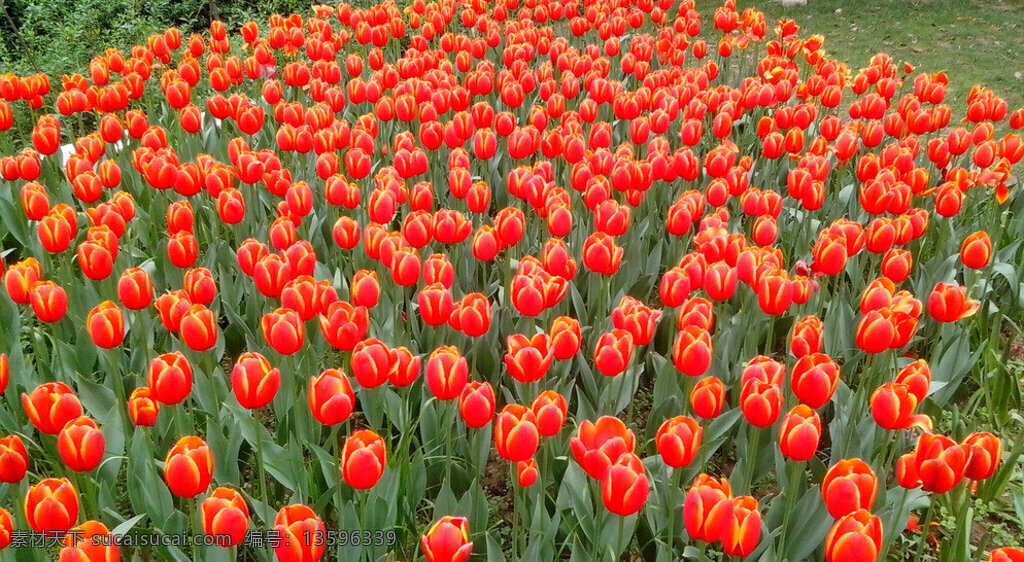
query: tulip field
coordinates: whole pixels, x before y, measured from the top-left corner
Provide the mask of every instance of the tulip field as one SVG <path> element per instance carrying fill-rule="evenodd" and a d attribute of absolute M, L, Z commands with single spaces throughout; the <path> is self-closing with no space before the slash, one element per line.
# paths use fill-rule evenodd
<path fill-rule="evenodd" d="M 312 5 L 309 14 L 275 15 L 231 29 L 218 20 L 191 37 L 173 27 L 128 50 L 108 48 L 77 75 L 0 75 L 0 560 L 520 561 L 1024 561 L 1024 421 L 1019 414 L 1024 355 L 1024 198 L 1019 194 L 1024 112 L 981 84 L 962 103 L 945 104 L 950 74 L 922 72 L 881 52 L 857 67 L 832 59 L 827 37 L 808 34 L 792 19 L 770 21 L 757 9 L 692 0 L 414 0 L 408 3 Z"/>

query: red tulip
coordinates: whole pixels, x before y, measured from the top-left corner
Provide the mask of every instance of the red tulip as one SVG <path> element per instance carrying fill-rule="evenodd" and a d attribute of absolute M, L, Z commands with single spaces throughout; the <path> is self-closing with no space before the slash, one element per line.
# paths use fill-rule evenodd
<path fill-rule="evenodd" d="M 249 511 L 244 499 L 238 491 L 224 487 L 215 488 L 210 496 L 202 501 L 200 505 L 200 521 L 204 533 L 215 537 L 216 546 L 227 547 L 242 544 L 249 526 Z"/>
<path fill-rule="evenodd" d="M 274 520 L 274 530 L 279 533 L 281 540 L 277 545 L 272 547 L 276 558 L 281 562 L 317 562 L 322 558 L 325 547 L 325 541 L 319 539 L 326 536 L 326 528 L 323 522 L 310 507 L 300 504 L 294 504 L 280 508 Z"/>
<path fill-rule="evenodd" d="M 346 440 L 341 455 L 342 474 L 346 482 L 354 488 L 364 490 L 373 487 L 379 480 L 383 474 L 386 464 L 386 452 L 384 440 L 371 430 L 361 430 L 356 432 Z"/>
<path fill-rule="evenodd" d="M 690 538 L 711 542 L 722 538 L 725 530 L 725 518 L 732 515 L 731 490 L 728 482 L 724 477 L 719 480 L 702 473 L 696 477 L 684 500 L 683 512 L 685 527 Z"/>
<path fill-rule="evenodd" d="M 217 321 L 213 311 L 200 304 L 193 304 L 187 312 L 182 315 L 179 327 L 179 332 L 186 346 L 195 351 L 205 351 L 215 346 L 218 336 Z"/>
<path fill-rule="evenodd" d="M 157 420 L 160 404 L 152 395 L 151 387 L 139 387 L 134 390 L 128 400 L 128 410 L 129 416 L 133 424 L 137 426 L 154 426 Z"/>
<path fill-rule="evenodd" d="M 30 299 L 33 311 L 40 321 L 50 323 L 58 321 L 66 314 L 68 304 L 66 291 L 59 285 L 52 281 L 39 281 L 34 284 L 30 291 Z"/>
<path fill-rule="evenodd" d="M 116 347 L 121 344 L 124 338 L 124 321 L 121 311 L 113 302 L 108 300 L 101 303 L 92 309 L 89 313 L 86 320 L 86 327 L 94 343 L 99 347 L 110 349 Z"/>
<path fill-rule="evenodd" d="M 999 438 L 989 432 L 973 432 L 962 443 L 969 448 L 969 460 L 965 472 L 966 477 L 975 480 L 984 480 L 992 477 L 1001 462 L 1002 450 L 1002 444 Z"/>
<path fill-rule="evenodd" d="M 88 417 L 83 416 L 68 422 L 60 431 L 57 438 L 57 447 L 59 455 L 64 463 L 72 470 L 79 472 L 84 472 L 92 470 L 100 464 L 104 453 L 105 445 L 104 435 L 98 427 L 95 421 Z"/>
<path fill-rule="evenodd" d="M 303 347 L 305 336 L 305 329 L 304 324 L 296 311 L 283 308 L 279 308 L 272 312 L 267 314 L 262 317 L 261 325 L 264 337 L 268 344 L 278 353 L 284 355 L 292 355 Z"/>
<path fill-rule="evenodd" d="M 494 416 L 495 410 L 495 397 L 493 389 L 488 382 L 469 381 L 463 389 L 460 396 L 458 405 L 460 414 L 468 427 L 479 428 L 488 424 Z"/>
<path fill-rule="evenodd" d="M 392 366 L 392 353 L 381 341 L 371 338 L 358 343 L 354 346 L 350 360 L 351 371 L 359 384 L 365 388 L 375 388 L 388 380 Z"/>
<path fill-rule="evenodd" d="M 827 562 L 874 562 L 880 553 L 882 537 L 882 525 L 880 519 L 863 508 L 842 517 L 833 525 L 825 539 L 825 553 Z"/>
<path fill-rule="evenodd" d="M 469 539 L 469 524 L 466 518 L 460 517 L 444 516 L 432 525 L 425 535 L 421 537 L 420 545 L 424 556 L 428 562 L 464 562 L 469 559 L 472 552 L 473 543 Z"/>
<path fill-rule="evenodd" d="M 978 231 L 966 237 L 961 247 L 960 258 L 962 263 L 966 266 L 972 269 L 982 269 L 990 262 L 993 249 L 991 240 L 985 231 Z"/>
<path fill-rule="evenodd" d="M 967 296 L 967 287 L 942 283 L 938 283 L 929 296 L 927 303 L 928 312 L 934 319 L 940 322 L 953 322 L 973 315 L 979 308 L 981 304 L 977 301 L 968 301 Z"/>
<path fill-rule="evenodd" d="M 425 371 L 426 380 L 432 394 L 440 400 L 450 400 L 459 396 L 468 381 L 468 363 L 456 346 L 443 346 L 433 351 L 428 359 Z"/>
<path fill-rule="evenodd" d="M 635 436 L 620 419 L 610 416 L 604 416 L 595 423 L 585 420 L 580 425 L 577 436 L 570 439 L 570 444 L 574 457 L 579 465 L 593 478 L 601 480 L 609 466 L 624 453 L 633 453 L 635 446 Z"/>
<path fill-rule="evenodd" d="M 624 252 L 622 247 L 617 246 L 613 237 L 603 232 L 595 232 L 586 239 L 583 248 L 583 257 L 584 265 L 590 270 L 607 276 L 615 274 L 619 269 Z"/>
<path fill-rule="evenodd" d="M 15 484 L 21 481 L 26 474 L 29 464 L 29 457 L 27 451 L 21 438 L 16 435 L 11 435 L 6 437 L 0 438 L 0 482 Z"/>
<path fill-rule="evenodd" d="M 693 419 L 686 416 L 676 416 L 665 421 L 659 429 L 655 438 L 655 442 L 658 450 L 666 464 L 674 468 L 678 468 L 689 465 L 695 457 L 699 449 L 704 429 Z"/>
<path fill-rule="evenodd" d="M 112 539 L 109 529 L 103 524 L 97 521 L 86 521 L 86 522 L 68 531 L 63 540 L 64 547 L 60 550 L 59 557 L 60 562 L 76 562 L 81 560 L 96 561 L 110 561 L 115 562 L 120 559 L 120 547 Z"/>
<path fill-rule="evenodd" d="M 780 428 L 779 442 L 781 451 L 785 457 L 798 461 L 807 460 L 813 456 L 817 449 L 821 433 L 821 425 L 819 415 L 806 405 L 801 404 L 792 409 L 784 418 Z"/>
<path fill-rule="evenodd" d="M 79 498 L 78 493 L 72 483 L 66 478 L 59 479 L 49 478 L 29 487 L 24 503 L 26 520 L 31 528 L 38 533 L 55 533 L 69 530 L 77 520 L 79 511 Z"/>
<path fill-rule="evenodd" d="M 600 373 L 606 376 L 614 376 L 624 372 L 632 358 L 634 347 L 632 335 L 624 330 L 614 329 L 611 331 L 603 334 L 599 339 L 595 348 L 594 364 Z"/>
<path fill-rule="evenodd" d="M 213 456 L 205 441 L 196 436 L 185 436 L 178 440 L 168 453 L 164 467 L 164 477 L 172 493 L 180 497 L 189 498 L 197 496 L 208 488 L 213 474 Z"/>
<path fill-rule="evenodd" d="M 34 426 L 41 432 L 55 435 L 70 421 L 82 416 L 82 407 L 79 400 L 70 387 L 60 382 L 50 382 L 41 385 L 32 390 L 30 394 L 21 394 L 21 400 L 24 411 Z"/>
<path fill-rule="evenodd" d="M 140 310 L 148 307 L 153 302 L 153 285 L 152 280 L 148 272 L 140 268 L 132 268 L 124 270 L 118 282 L 118 296 L 121 303 L 127 308 L 133 310 Z"/>
<path fill-rule="evenodd" d="M 494 442 L 499 455 L 504 459 L 514 462 L 524 461 L 533 457 L 539 445 L 539 433 L 534 414 L 529 408 L 518 404 L 508 404 L 497 416 L 494 427 Z"/>
<path fill-rule="evenodd" d="M 606 509 L 621 516 L 626 517 L 640 510 L 647 499 L 650 487 L 640 458 L 630 452 L 622 455 L 613 463 L 609 466 L 601 480 L 602 499 Z"/>
<path fill-rule="evenodd" d="M 691 405 L 695 414 L 704 419 L 714 419 L 721 413 L 726 401 L 725 389 L 721 380 L 713 376 L 709 376 L 700 380 L 693 388 L 690 393 L 689 397 Z"/>
<path fill-rule="evenodd" d="M 712 361 L 712 346 L 710 333 L 697 326 L 686 326 L 677 335 L 673 348 L 673 361 L 677 370 L 689 376 L 700 376 L 706 373 Z"/>
<path fill-rule="evenodd" d="M 971 451 L 970 446 L 958 444 L 946 436 L 924 433 L 919 438 L 911 462 L 920 484 L 925 491 L 941 494 L 947 492 L 958 484 L 964 476 Z"/>
<path fill-rule="evenodd" d="M 518 381 L 525 383 L 537 381 L 544 377 L 549 369 L 554 358 L 553 350 L 549 344 L 549 337 L 545 334 L 541 333 L 535 335 L 530 339 L 520 333 L 507 337 L 507 352 L 504 358 L 504 362 L 507 370 L 512 377 Z"/>
<path fill-rule="evenodd" d="M 364 339 L 369 328 L 369 318 L 367 309 L 362 306 L 354 306 L 342 301 L 336 301 L 329 305 L 325 313 L 320 316 L 319 321 L 322 333 L 327 341 L 335 348 L 341 350 L 352 350 L 356 344 Z"/>
<path fill-rule="evenodd" d="M 878 488 L 878 481 L 874 472 L 862 459 L 851 459 L 841 460 L 830 468 L 825 476 L 821 486 L 822 497 L 830 515 L 837 519 L 861 509 L 869 510 L 874 504 Z"/>
<path fill-rule="evenodd" d="M 245 352 L 238 357 L 231 371 L 231 384 L 234 394 L 240 405 L 248 409 L 259 409 L 269 404 L 275 396 L 280 386 L 280 370 L 271 367 L 270 362 L 262 355 L 252 352 Z"/>
<path fill-rule="evenodd" d="M 813 353 L 801 357 L 793 368 L 791 382 L 791 387 L 798 400 L 812 408 L 819 408 L 829 401 L 837 388 L 840 377 L 840 367 L 827 355 L 820 353 Z"/>

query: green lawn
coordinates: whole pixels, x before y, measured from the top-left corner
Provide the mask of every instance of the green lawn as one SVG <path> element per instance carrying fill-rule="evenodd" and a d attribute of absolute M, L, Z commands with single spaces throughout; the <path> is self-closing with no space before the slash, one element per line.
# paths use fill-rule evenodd
<path fill-rule="evenodd" d="M 947 71 L 950 81 L 947 99 L 955 114 L 962 113 L 967 92 L 974 84 L 984 84 L 1005 98 L 1012 109 L 1024 106 L 1024 0 L 863 0 L 859 1 L 809 0 L 806 6 L 784 7 L 778 2 L 739 0 L 739 9 L 752 6 L 765 12 L 769 22 L 785 17 L 793 18 L 808 33 L 821 33 L 826 37 L 825 48 L 839 60 L 849 63 L 855 69 L 864 66 L 872 55 L 881 51 L 888 52 L 895 60 L 915 63 L 919 70 L 930 72 Z M 718 5 L 716 1 L 704 6 Z"/>

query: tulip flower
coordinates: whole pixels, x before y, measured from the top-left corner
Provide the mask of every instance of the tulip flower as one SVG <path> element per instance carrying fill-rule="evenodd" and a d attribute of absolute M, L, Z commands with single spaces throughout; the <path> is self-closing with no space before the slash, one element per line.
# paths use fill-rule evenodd
<path fill-rule="evenodd" d="M 350 297 L 353 305 L 369 308 L 373 308 L 378 303 L 380 292 L 380 288 L 377 273 L 365 270 L 359 270 L 354 275 L 350 284 Z"/>
<path fill-rule="evenodd" d="M 1002 444 L 999 438 L 989 432 L 974 432 L 964 440 L 963 445 L 969 447 L 969 460 L 965 472 L 966 477 L 975 480 L 984 480 L 990 478 L 999 466 L 1002 454 Z"/>
<path fill-rule="evenodd" d="M 191 392 L 193 376 L 191 366 L 181 351 L 159 355 L 151 361 L 148 372 L 147 381 L 153 399 L 168 406 L 180 403 Z"/>
<path fill-rule="evenodd" d="M 991 562 L 1020 562 L 1024 561 L 1024 550 L 1008 547 L 1001 547 L 990 551 L 988 561 Z"/>
<path fill-rule="evenodd" d="M 779 416 L 783 401 L 781 388 L 778 384 L 756 380 L 752 380 L 743 384 L 740 397 L 740 408 L 746 420 L 756 427 L 766 427 L 773 424 Z"/>
<path fill-rule="evenodd" d="M 655 439 L 656 446 L 662 458 L 667 465 L 674 468 L 678 468 L 689 465 L 695 457 L 700 446 L 703 430 L 696 420 L 686 416 L 676 416 L 665 421 L 658 430 Z"/>
<path fill-rule="evenodd" d="M 553 350 L 549 344 L 549 338 L 546 334 L 540 333 L 529 339 L 521 334 L 510 335 L 507 339 L 507 347 L 508 351 L 505 355 L 504 362 L 506 369 L 513 378 L 524 383 L 537 381 L 544 377 L 550 367 L 554 357 Z"/>
<path fill-rule="evenodd" d="M 779 440 L 780 448 L 784 456 L 792 460 L 801 461 L 811 458 L 817 449 L 821 433 L 820 417 L 816 413 L 803 403 L 794 408 L 784 417 L 780 430 Z"/>
<path fill-rule="evenodd" d="M 100 522 L 91 520 L 69 530 L 63 541 L 63 546 L 59 554 L 59 561 L 75 561 L 79 560 L 116 561 L 120 559 L 120 547 L 112 539 L 110 531 L 105 525 Z"/>
<path fill-rule="evenodd" d="M 326 536 L 326 528 L 323 522 L 310 507 L 300 504 L 294 504 L 280 508 L 274 520 L 274 530 L 280 534 L 281 541 L 276 545 L 272 547 L 276 558 L 281 562 L 318 562 L 322 557 L 326 546 L 325 541 L 319 539 Z"/>
<path fill-rule="evenodd" d="M 871 395 L 870 404 L 873 418 L 880 427 L 891 430 L 910 428 L 913 422 L 912 414 L 918 403 L 917 397 L 911 393 L 907 385 L 900 383 L 884 383 Z"/>
<path fill-rule="evenodd" d="M 245 352 L 238 357 L 231 371 L 231 386 L 234 394 L 240 405 L 248 409 L 259 409 L 269 404 L 275 396 L 280 386 L 280 370 L 271 367 L 270 362 L 262 355 L 252 352 Z"/>
<path fill-rule="evenodd" d="M 971 446 L 958 444 L 948 437 L 924 432 L 919 438 L 912 457 L 906 461 L 910 463 L 908 475 L 917 475 L 912 480 L 917 480 L 925 491 L 942 494 L 956 486 L 964 477 L 971 452 Z"/>
<path fill-rule="evenodd" d="M 539 473 L 538 467 L 536 459 L 531 458 L 527 460 L 516 462 L 517 482 L 520 487 L 530 487 L 537 481 Z"/>
<path fill-rule="evenodd" d="M 43 383 L 28 394 L 21 394 L 21 400 L 24 411 L 34 426 L 41 432 L 56 435 L 68 422 L 82 416 L 82 406 L 79 400 L 70 387 L 60 382 Z"/>
<path fill-rule="evenodd" d="M 635 448 L 635 436 L 620 419 L 610 416 L 603 416 L 595 423 L 588 420 L 582 422 L 576 436 L 570 439 L 570 447 L 577 462 L 591 477 L 600 480 L 610 465 L 624 453 L 632 453 Z"/>
<path fill-rule="evenodd" d="M 724 477 L 719 480 L 702 473 L 696 477 L 685 497 L 683 508 L 684 523 L 688 534 L 691 538 L 707 542 L 711 542 L 723 538 L 725 517 L 732 517 L 731 490 L 730 485 Z"/>
<path fill-rule="evenodd" d="M 206 351 L 213 347 L 216 343 L 218 335 L 217 319 L 212 311 L 203 305 L 194 303 L 187 312 L 182 315 L 179 327 L 179 332 L 186 346 L 195 351 Z"/>
<path fill-rule="evenodd" d="M 185 436 L 178 440 L 168 453 L 164 467 L 164 477 L 172 493 L 182 498 L 192 498 L 207 490 L 213 475 L 213 456 L 205 441 L 196 436 Z"/>
<path fill-rule="evenodd" d="M 840 461 L 831 467 L 826 474 L 821 487 L 822 497 L 830 515 L 837 519 L 861 509 L 869 510 L 875 502 L 878 488 L 878 480 L 871 468 L 862 459 L 848 459 Z"/>
<path fill-rule="evenodd" d="M 15 484 L 21 481 L 26 474 L 29 464 L 29 458 L 28 453 L 21 438 L 16 435 L 10 435 L 0 439 L 0 482 Z"/>
<path fill-rule="evenodd" d="M 362 306 L 354 306 L 344 301 L 336 301 L 329 305 L 325 313 L 320 315 L 319 322 L 324 338 L 336 349 L 348 351 L 353 349 L 357 343 L 364 339 L 369 328 L 369 318 L 367 309 Z"/>
<path fill-rule="evenodd" d="M 981 269 L 988 265 L 991 259 L 993 249 L 991 240 L 985 231 L 978 231 L 965 238 L 960 251 L 960 258 L 962 263 L 967 267 L 973 269 Z"/>
<path fill-rule="evenodd" d="M 968 301 L 967 296 L 967 287 L 942 283 L 938 283 L 928 297 L 927 308 L 930 315 L 939 322 L 953 322 L 973 315 L 980 308 L 980 303 L 976 301 Z"/>
<path fill-rule="evenodd" d="M 34 283 L 29 293 L 32 309 L 40 321 L 50 323 L 58 321 L 65 316 L 68 305 L 68 299 L 66 291 L 59 285 L 52 281 L 41 281 Z"/>
<path fill-rule="evenodd" d="M 95 345 L 102 348 L 111 349 L 121 344 L 124 338 L 124 320 L 121 311 L 113 302 L 108 300 L 101 303 L 90 311 L 86 319 L 86 328 Z"/>
<path fill-rule="evenodd" d="M 12 543 L 11 535 L 14 531 L 14 527 L 11 515 L 7 510 L 0 508 L 0 550 L 7 548 Z"/>
<path fill-rule="evenodd" d="M 30 527 L 37 533 L 50 533 L 68 531 L 77 521 L 79 510 L 79 499 L 78 492 L 68 479 L 47 478 L 29 488 L 24 500 L 25 516 Z"/>
<path fill-rule="evenodd" d="M 329 369 L 324 371 L 319 375 L 310 379 L 308 393 L 308 403 L 314 418 L 325 425 L 332 425 L 346 421 L 352 413 L 356 402 L 356 398 L 346 375 L 340 369 Z"/>
<path fill-rule="evenodd" d="M 793 355 L 799 359 L 807 355 L 821 352 L 824 344 L 824 327 L 822 322 L 817 316 L 805 316 L 796 322 L 790 337 L 790 350 Z"/>
<path fill-rule="evenodd" d="M 629 332 L 619 329 L 615 329 L 603 334 L 599 339 L 595 348 L 594 364 L 600 373 L 606 376 L 614 376 L 624 372 L 632 358 L 634 346 L 632 336 Z"/>
<path fill-rule="evenodd" d="M 708 377 L 700 379 L 690 392 L 689 398 L 691 406 L 695 414 L 700 417 L 707 420 L 713 419 L 720 415 L 725 404 L 726 400 L 725 388 L 721 380 L 715 377 Z"/>
<path fill-rule="evenodd" d="M 539 432 L 533 412 L 525 406 L 518 404 L 508 404 L 497 416 L 494 427 L 494 440 L 499 456 L 513 462 L 523 461 L 533 457 L 539 445 Z"/>
<path fill-rule="evenodd" d="M 625 517 L 637 512 L 647 500 L 650 487 L 640 458 L 630 452 L 622 455 L 613 463 L 609 466 L 601 480 L 602 499 L 606 509 L 621 516 Z"/>
<path fill-rule="evenodd" d="M 467 383 L 469 374 L 467 361 L 456 346 L 443 346 L 433 351 L 426 362 L 425 375 L 428 386 L 433 395 L 440 400 L 449 400 L 458 397 Z"/>
<path fill-rule="evenodd" d="M 595 232 L 587 238 L 583 246 L 583 257 L 584 265 L 590 270 L 607 276 L 615 274 L 619 269 L 624 252 L 624 248 L 617 246 L 613 237 L 603 232 Z"/>
<path fill-rule="evenodd" d="M 57 437 L 57 447 L 58 453 L 64 463 L 72 470 L 79 472 L 85 472 L 95 469 L 101 462 L 105 448 L 105 441 L 104 436 L 95 421 L 88 417 L 83 416 L 69 422 L 62 428 Z"/>
<path fill-rule="evenodd" d="M 464 562 L 469 559 L 472 552 L 473 543 L 469 539 L 469 524 L 467 519 L 463 517 L 444 516 L 432 525 L 420 541 L 421 550 L 427 562 Z"/>
<path fill-rule="evenodd" d="M 547 390 L 539 394 L 531 406 L 540 435 L 547 437 L 558 435 L 567 417 L 567 404 L 565 398 L 555 391 Z"/>
<path fill-rule="evenodd" d="M 155 426 L 159 411 L 160 403 L 153 397 L 151 388 L 147 386 L 135 388 L 129 398 L 127 406 L 130 419 L 137 426 Z"/>
<path fill-rule="evenodd" d="M 375 388 L 387 381 L 391 370 L 392 355 L 389 349 L 380 341 L 372 338 L 359 342 L 354 346 L 350 360 L 351 371 L 359 384 L 366 388 Z"/>
<path fill-rule="evenodd" d="M 573 357 L 579 350 L 581 346 L 581 328 L 578 320 L 565 316 L 556 318 L 552 323 L 550 334 L 550 346 L 556 359 L 563 360 Z"/>
<path fill-rule="evenodd" d="M 730 499 L 731 509 L 725 520 L 722 534 L 723 550 L 726 555 L 744 557 L 750 555 L 759 542 L 761 537 L 761 516 L 757 500 L 751 496 L 743 496 Z"/>
<path fill-rule="evenodd" d="M 882 525 L 880 519 L 863 508 L 839 518 L 826 536 L 824 549 L 827 562 L 874 562 L 880 554 L 882 538 Z"/>
<path fill-rule="evenodd" d="M 348 484 L 354 488 L 362 490 L 371 488 L 379 481 L 385 469 L 387 455 L 384 440 L 371 430 L 360 430 L 351 435 L 345 442 L 341 455 L 341 468 L 343 477 Z"/>
<path fill-rule="evenodd" d="M 284 355 L 292 355 L 303 347 L 305 336 L 305 327 L 296 311 L 283 308 L 279 308 L 262 317 L 261 325 L 264 337 L 268 344 L 278 353 Z"/>
<path fill-rule="evenodd" d="M 460 396 L 458 405 L 460 415 L 469 428 L 479 428 L 485 426 L 493 419 L 495 411 L 495 394 L 489 383 L 483 383 L 476 381 L 471 381 L 466 384 Z"/>
<path fill-rule="evenodd" d="M 678 371 L 690 376 L 700 376 L 705 374 L 711 363 L 712 357 L 711 335 L 705 330 L 696 326 L 686 326 L 677 335 L 673 349 L 673 361 Z"/>
<path fill-rule="evenodd" d="M 791 382 L 791 387 L 798 400 L 812 408 L 819 408 L 829 401 L 837 388 L 840 377 L 840 367 L 827 355 L 820 353 L 813 353 L 801 357 L 793 368 Z"/>
<path fill-rule="evenodd" d="M 200 505 L 200 522 L 204 533 L 216 537 L 217 546 L 228 547 L 242 544 L 249 525 L 249 511 L 244 499 L 238 491 L 224 487 L 215 488 L 210 496 L 202 501 Z"/>

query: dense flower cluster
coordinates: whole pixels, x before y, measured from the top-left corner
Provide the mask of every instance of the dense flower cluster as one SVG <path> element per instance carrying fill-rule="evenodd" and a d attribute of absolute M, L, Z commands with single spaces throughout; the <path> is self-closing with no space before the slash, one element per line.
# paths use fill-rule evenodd
<path fill-rule="evenodd" d="M 0 76 L 0 132 L 37 109 L 29 148 L 0 157 L 6 302 L 2 308 L 0 481 L 9 483 L 0 500 L 23 508 L 24 518 L 0 509 L 0 548 L 6 547 L 17 520 L 40 532 L 76 530 L 88 538 L 143 513 L 160 533 L 184 532 L 191 525 L 258 559 L 312 561 L 361 548 L 381 556 L 460 562 L 482 546 L 490 558 L 555 559 L 572 550 L 598 559 L 630 549 L 675 559 L 693 542 L 729 556 L 864 562 L 886 557 L 914 508 L 942 506 L 964 523 L 971 494 L 998 495 L 1009 479 L 999 436 L 936 418 L 979 363 L 977 339 L 995 336 L 1019 300 L 1011 215 L 1019 206 L 1011 171 L 1024 155 L 1024 114 L 984 87 L 972 89 L 962 121 L 944 101 L 948 79 L 879 54 L 858 70 L 830 58 L 821 36 L 805 36 L 793 20 L 771 21 L 731 0 L 702 14 L 691 0 L 416 0 L 406 6 L 315 5 L 312 17 L 273 15 L 266 26 L 248 21 L 236 36 L 215 20 L 207 37 L 169 30 L 126 52 L 110 48 L 51 94 L 47 76 Z M 505 493 L 490 480 L 507 471 L 513 500 L 511 544 L 500 544 L 485 498 Z M 325 531 L 354 528 L 397 530 L 398 542 L 323 542 Z M 60 559 L 118 560 L 119 547 L 79 544 L 68 537 Z M 278 530 L 283 541 L 266 548 L 246 542 L 246 530 Z M 991 560 L 1018 560 L 1024 555 L 1008 547 L 992 551 Z"/>

